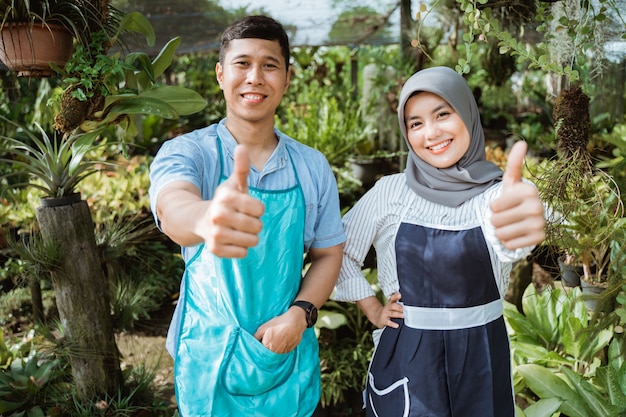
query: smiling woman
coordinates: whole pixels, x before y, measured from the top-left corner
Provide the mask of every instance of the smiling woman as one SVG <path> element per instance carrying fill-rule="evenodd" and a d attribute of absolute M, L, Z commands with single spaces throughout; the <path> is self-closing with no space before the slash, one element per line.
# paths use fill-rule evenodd
<path fill-rule="evenodd" d="M 536 189 L 521 180 L 521 167 L 527 146 L 518 142 L 510 152 L 505 173 L 486 159 L 484 134 L 476 101 L 466 81 L 452 68 L 434 67 L 418 71 L 406 81 L 399 96 L 398 123 L 409 148 L 407 168 L 404 172 L 383 177 L 344 215 L 343 222 L 347 237 L 341 269 L 334 299 L 355 302 L 376 328 L 373 335 L 375 345 L 366 380 L 365 406 L 368 415 L 446 415 L 498 417 L 515 416 L 508 339 L 503 316 L 502 301 L 513 262 L 523 258 L 543 239 L 543 211 Z M 361 269 L 372 246 L 376 249 L 379 286 L 384 292 L 382 303 Z"/>

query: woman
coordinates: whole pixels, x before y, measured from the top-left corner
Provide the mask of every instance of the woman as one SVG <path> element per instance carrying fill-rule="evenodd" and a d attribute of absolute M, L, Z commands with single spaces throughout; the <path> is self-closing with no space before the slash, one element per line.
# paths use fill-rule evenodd
<path fill-rule="evenodd" d="M 476 102 L 465 80 L 451 68 L 435 67 L 416 72 L 403 86 L 398 107 L 399 124 L 409 149 L 406 172 L 382 178 L 343 218 L 347 238 L 335 299 L 356 302 L 377 329 L 374 336 L 376 345 L 367 378 L 365 402 L 367 416 L 514 417 L 514 396 L 511 379 L 509 343 L 502 312 L 502 303 L 513 262 L 526 256 L 544 237 L 543 206 L 533 185 L 521 180 L 521 169 L 526 147 L 522 141 L 510 152 L 506 174 L 486 159 L 484 135 Z M 379 283 L 388 301 L 382 306 L 361 271 L 364 259 L 372 245 L 376 248 Z"/>

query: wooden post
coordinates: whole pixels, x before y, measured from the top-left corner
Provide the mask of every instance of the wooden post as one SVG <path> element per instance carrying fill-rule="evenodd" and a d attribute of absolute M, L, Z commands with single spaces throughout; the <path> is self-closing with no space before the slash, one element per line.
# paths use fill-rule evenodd
<path fill-rule="evenodd" d="M 115 394 L 123 382 L 110 314 L 108 286 L 103 273 L 101 260 L 97 250 L 92 219 L 86 200 L 81 200 L 76 203 L 53 207 L 38 207 L 36 213 L 43 239 L 56 245 L 61 255 L 61 267 L 51 273 L 57 305 L 66 343 L 69 349 L 73 377 L 79 398 L 85 401 L 104 394 Z"/>

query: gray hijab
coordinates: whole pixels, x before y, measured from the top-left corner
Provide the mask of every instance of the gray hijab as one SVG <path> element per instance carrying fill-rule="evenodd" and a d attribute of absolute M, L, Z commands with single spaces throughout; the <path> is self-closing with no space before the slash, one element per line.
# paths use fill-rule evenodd
<path fill-rule="evenodd" d="M 453 69 L 446 67 L 433 67 L 416 72 L 406 82 L 401 90 L 398 109 L 398 117 L 401 131 L 410 151 L 405 172 L 407 183 L 412 190 L 422 197 L 430 201 L 452 207 L 456 207 L 482 192 L 496 182 L 501 180 L 503 171 L 494 164 L 486 160 L 485 145 L 485 138 L 476 101 L 465 79 Z M 470 145 L 465 155 L 452 167 L 441 169 L 431 166 L 418 157 L 409 144 L 404 116 L 404 111 L 407 100 L 417 91 L 429 92 L 438 95 L 449 103 L 461 117 L 470 134 Z"/>

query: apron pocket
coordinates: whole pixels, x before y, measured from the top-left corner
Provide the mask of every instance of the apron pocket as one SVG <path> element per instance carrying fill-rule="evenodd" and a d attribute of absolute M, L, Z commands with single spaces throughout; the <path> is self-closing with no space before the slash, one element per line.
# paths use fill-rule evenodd
<path fill-rule="evenodd" d="M 374 376 L 370 373 L 368 373 L 367 401 L 374 415 L 401 416 L 405 417 L 409 415 L 410 405 L 410 400 L 408 386 L 408 378 L 406 377 L 396 381 L 387 387 L 379 388 L 375 386 Z"/>
<path fill-rule="evenodd" d="M 258 395 L 266 392 L 284 383 L 293 373 L 297 349 L 285 354 L 277 354 L 268 349 L 252 335 L 237 327 L 234 344 L 227 356 L 222 368 L 222 380 L 225 390 L 233 395 Z"/>

